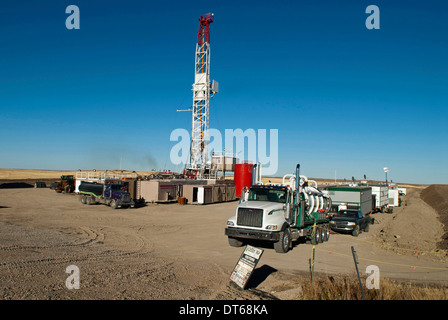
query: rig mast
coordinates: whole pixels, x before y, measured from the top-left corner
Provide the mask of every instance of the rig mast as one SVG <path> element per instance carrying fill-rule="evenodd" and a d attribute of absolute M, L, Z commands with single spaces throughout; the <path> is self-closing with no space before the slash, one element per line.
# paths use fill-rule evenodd
<path fill-rule="evenodd" d="M 209 174 L 210 167 L 208 163 L 209 122 L 209 115 L 210 99 L 214 94 L 218 92 L 218 83 L 214 81 L 210 82 L 210 25 L 213 21 L 213 13 L 209 13 L 199 17 L 199 27 L 196 46 L 195 61 L 195 75 L 193 87 L 192 124 L 192 131 L 189 169 L 196 172 L 196 177 L 204 177 L 205 174 Z"/>

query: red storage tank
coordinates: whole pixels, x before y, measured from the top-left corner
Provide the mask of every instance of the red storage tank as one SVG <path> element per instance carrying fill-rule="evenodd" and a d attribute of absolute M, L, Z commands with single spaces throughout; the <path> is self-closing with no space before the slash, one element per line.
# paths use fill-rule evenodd
<path fill-rule="evenodd" d="M 248 187 L 253 184 L 252 183 L 253 169 L 253 163 L 249 162 L 244 162 L 246 163 L 235 164 L 234 175 L 235 192 L 236 197 L 238 198 L 242 196 L 242 188 L 244 187 Z"/>

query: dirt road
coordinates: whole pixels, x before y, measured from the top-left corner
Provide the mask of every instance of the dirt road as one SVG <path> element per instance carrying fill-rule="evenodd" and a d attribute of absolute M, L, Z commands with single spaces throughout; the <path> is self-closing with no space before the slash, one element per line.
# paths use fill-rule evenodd
<path fill-rule="evenodd" d="M 115 210 L 103 205 L 84 206 L 74 194 L 59 194 L 49 189 L 2 189 L 0 193 L 0 299 L 259 299 L 249 291 L 241 292 L 228 286 L 230 274 L 243 249 L 230 247 L 224 234 L 226 221 L 234 212 L 238 202 L 225 203 L 203 206 L 170 204 L 166 205 L 150 205 L 140 208 Z M 443 227 L 437 220 L 437 215 L 431 207 L 419 199 L 417 190 L 406 207 L 398 209 L 393 215 L 375 214 L 377 222 L 371 226 L 369 233 L 363 233 L 357 238 L 347 235 L 332 234 L 328 242 L 316 246 L 315 272 L 327 274 L 355 274 L 351 246 L 355 246 L 360 262 L 359 269 L 364 275 L 367 265 L 378 265 L 381 277 L 415 281 L 448 284 L 448 268 L 446 255 L 435 251 L 436 240 L 443 232 Z M 299 293 L 295 284 L 299 278 L 308 275 L 312 246 L 301 242 L 286 254 L 278 254 L 269 246 L 261 246 L 265 250 L 250 286 L 274 295 L 281 299 L 296 299 Z M 393 221 L 401 220 L 404 214 L 415 217 L 420 224 L 431 223 L 431 230 L 422 236 L 423 241 L 406 243 L 408 235 L 403 231 L 401 235 L 396 234 Z M 80 290 L 68 290 L 65 284 L 68 274 L 65 269 L 71 265 L 77 266 L 80 271 Z M 423 222 L 421 212 L 425 212 Z"/>

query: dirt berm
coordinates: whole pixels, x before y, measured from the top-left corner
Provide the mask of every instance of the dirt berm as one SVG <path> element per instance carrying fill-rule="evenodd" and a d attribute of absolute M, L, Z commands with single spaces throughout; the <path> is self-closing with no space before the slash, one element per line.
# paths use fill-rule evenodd
<path fill-rule="evenodd" d="M 448 185 L 432 185 L 421 191 L 421 198 L 428 204 L 436 210 L 439 215 L 439 219 L 444 226 L 444 234 L 441 241 L 437 244 L 439 249 L 448 249 Z"/>

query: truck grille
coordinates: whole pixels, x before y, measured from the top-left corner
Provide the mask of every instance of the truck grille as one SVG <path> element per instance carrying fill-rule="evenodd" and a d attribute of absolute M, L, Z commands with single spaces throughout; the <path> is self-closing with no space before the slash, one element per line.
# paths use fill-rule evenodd
<path fill-rule="evenodd" d="M 258 227 L 262 227 L 263 219 L 263 211 L 262 209 L 240 208 L 238 209 L 237 224 L 238 225 L 243 226 Z"/>
<path fill-rule="evenodd" d="M 336 225 L 336 227 L 340 228 L 344 228 L 347 227 L 347 222 L 337 222 Z"/>
<path fill-rule="evenodd" d="M 126 203 L 129 202 L 130 202 L 130 195 L 128 194 L 122 194 L 122 198 L 121 196 L 122 201 Z"/>

